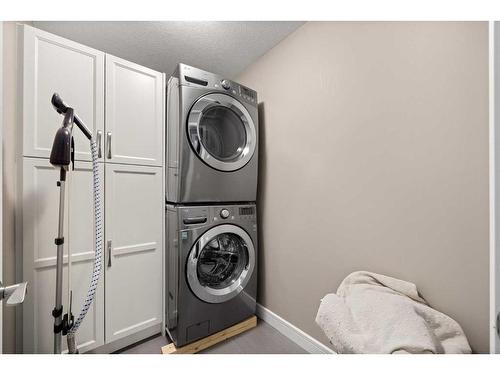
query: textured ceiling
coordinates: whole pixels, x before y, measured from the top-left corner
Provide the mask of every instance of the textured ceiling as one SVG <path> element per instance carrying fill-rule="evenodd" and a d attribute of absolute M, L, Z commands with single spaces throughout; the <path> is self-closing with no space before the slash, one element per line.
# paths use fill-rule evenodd
<path fill-rule="evenodd" d="M 115 21 L 111 22 L 51 22 L 33 22 L 36 27 L 117 56 L 168 74 L 172 74 L 177 63 L 182 62 L 209 71 L 229 77 L 234 77 L 296 29 L 304 22 L 215 22 L 175 22 L 171 21 L 157 22 Z"/>

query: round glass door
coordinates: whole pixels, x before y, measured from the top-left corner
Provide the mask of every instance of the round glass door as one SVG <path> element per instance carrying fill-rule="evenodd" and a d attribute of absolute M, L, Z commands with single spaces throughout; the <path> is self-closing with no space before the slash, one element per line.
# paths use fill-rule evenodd
<path fill-rule="evenodd" d="M 248 163 L 254 153 L 256 144 L 256 130 L 250 115 L 244 106 L 234 98 L 226 94 L 212 93 L 204 96 L 197 100 L 190 111 L 188 119 L 188 133 L 191 145 L 201 160 L 213 168 L 223 171 L 235 171 Z"/>
<path fill-rule="evenodd" d="M 247 142 L 246 130 L 243 122 L 239 116 L 232 110 L 224 106 L 218 105 L 213 105 L 203 112 L 199 121 L 199 130 L 200 140 L 207 151 L 215 158 L 222 161 L 227 162 L 237 161 L 241 156 Z"/>
<path fill-rule="evenodd" d="M 247 233 L 237 226 L 227 224 L 215 227 L 206 232 L 194 245 L 188 257 L 187 270 L 188 282 L 193 292 L 201 299 L 210 303 L 219 303 L 231 299 L 243 290 L 251 276 L 255 265 L 255 251 L 251 240 Z"/>

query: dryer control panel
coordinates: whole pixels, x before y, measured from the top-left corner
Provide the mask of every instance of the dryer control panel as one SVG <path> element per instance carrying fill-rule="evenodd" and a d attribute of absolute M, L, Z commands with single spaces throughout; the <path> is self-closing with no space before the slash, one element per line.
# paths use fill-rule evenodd
<path fill-rule="evenodd" d="M 219 91 L 224 92 L 256 106 L 258 102 L 257 99 L 257 92 L 251 89 L 219 75 L 204 71 L 200 69 L 183 64 L 180 63 L 174 75 L 179 78 L 179 84 L 182 85 L 197 87 L 208 89 L 213 89 Z"/>

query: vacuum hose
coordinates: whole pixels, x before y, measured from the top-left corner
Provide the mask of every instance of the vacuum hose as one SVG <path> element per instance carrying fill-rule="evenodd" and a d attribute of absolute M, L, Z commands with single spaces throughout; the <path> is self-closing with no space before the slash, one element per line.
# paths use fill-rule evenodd
<path fill-rule="evenodd" d="M 102 267 L 102 254 L 103 232 L 102 226 L 101 195 L 97 146 L 94 138 L 91 138 L 90 142 L 92 158 L 93 174 L 93 184 L 95 231 L 95 257 L 91 281 L 85 301 L 79 314 L 73 325 L 67 334 L 68 351 L 71 355 L 77 353 L 75 339 L 75 335 L 86 315 L 94 299 Z"/>

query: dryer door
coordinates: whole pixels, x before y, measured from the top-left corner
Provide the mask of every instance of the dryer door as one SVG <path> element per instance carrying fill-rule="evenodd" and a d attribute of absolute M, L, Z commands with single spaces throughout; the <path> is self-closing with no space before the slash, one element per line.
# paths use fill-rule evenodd
<path fill-rule="evenodd" d="M 201 160 L 214 169 L 227 172 L 235 171 L 243 167 L 250 161 L 256 148 L 257 134 L 255 125 L 247 109 L 237 100 L 230 95 L 218 93 L 212 93 L 201 97 L 195 103 L 191 109 L 188 118 L 188 136 L 193 149 Z"/>
<path fill-rule="evenodd" d="M 189 254 L 187 262 L 187 281 L 194 294 L 203 301 L 210 303 L 219 303 L 227 301 L 239 294 L 245 287 L 251 277 L 255 267 L 255 250 L 251 239 L 247 233 L 239 227 L 229 224 L 224 224 L 212 228 L 206 232 L 196 241 Z"/>

